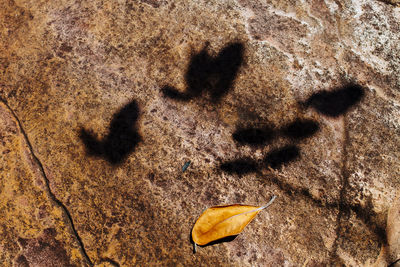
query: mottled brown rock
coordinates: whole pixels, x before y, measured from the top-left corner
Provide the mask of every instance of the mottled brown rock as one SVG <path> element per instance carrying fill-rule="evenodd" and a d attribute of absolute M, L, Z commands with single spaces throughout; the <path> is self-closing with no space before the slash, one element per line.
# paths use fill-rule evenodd
<path fill-rule="evenodd" d="M 143 266 L 147 265 L 180 266 L 319 266 L 339 264 L 354 266 L 375 263 L 380 256 L 387 264 L 397 255 L 389 237 L 397 227 L 390 223 L 390 211 L 400 185 L 399 142 L 400 105 L 399 8 L 373 0 L 247 1 L 45 1 L 7 0 L 0 3 L 0 95 L 15 113 L 15 119 L 6 108 L 2 108 L 1 140 L 12 140 L 1 144 L 1 151 L 9 156 L 1 158 L 0 186 L 15 194 L 1 197 L 7 220 L 1 223 L 0 261 L 22 265 L 36 260 L 28 255 L 37 245 L 24 249 L 17 246 L 18 237 L 35 244 L 45 237 L 45 229 L 56 229 L 56 236 L 45 243 L 72 265 L 83 265 L 85 256 L 76 240 L 78 235 L 90 260 L 97 266 Z M 274 194 L 279 196 L 267 212 L 260 214 L 235 240 L 201 248 L 193 256 L 189 235 L 194 222 L 204 209 L 211 206 L 236 203 L 262 206 Z M 18 117 L 35 154 L 42 164 L 52 192 L 71 215 L 76 231 L 74 235 L 58 207 L 46 196 L 43 181 L 15 121 Z M 220 56 L 225 47 L 234 43 L 243 44 L 243 60 L 237 70 L 226 71 Z M 249 145 L 238 142 L 233 135 L 237 129 L 271 129 L 271 136 L 258 145 Z M 130 132 L 138 135 L 137 143 L 119 160 L 113 161 L 118 145 L 110 141 L 106 149 L 100 140 L 130 140 Z M 220 169 L 227 162 L 247 162 L 255 171 L 237 174 Z M 285 130 L 299 122 L 312 121 L 318 130 L 287 134 Z M 361 85 L 363 94 L 354 101 L 339 99 L 354 96 L 340 89 L 350 84 Z M 217 84 L 232 84 L 218 101 L 212 97 Z M 137 119 L 120 113 L 134 101 L 138 107 Z M 166 97 L 161 88 L 174 88 L 175 96 L 190 91 L 189 98 Z M 205 87 L 193 92 L 193 81 L 200 81 Z M 339 108 L 329 102 L 329 112 L 322 106 L 333 99 L 338 102 Z M 184 173 L 181 168 L 189 159 L 192 163 Z M 82 129 L 91 134 L 85 144 Z M 43 250 L 51 258 L 50 250 Z"/>
<path fill-rule="evenodd" d="M 22 253 L 16 258 L 15 262 L 15 266 L 49 266 L 75 266 L 70 263 L 70 260 L 65 249 L 59 241 L 55 239 L 56 233 L 53 228 L 44 229 L 43 234 L 37 238 L 33 239 L 29 239 L 19 238 L 17 242 L 22 249 Z"/>
<path fill-rule="evenodd" d="M 400 5 L 400 1 L 398 0 L 384 0 L 382 1 L 393 5 L 398 5 L 396 6 Z"/>
<path fill-rule="evenodd" d="M 0 210 L 2 214 L 0 224 L 0 260 L 3 266 L 25 266 L 79 266 L 84 263 L 74 236 L 70 234 L 60 208 L 52 203 L 45 191 L 46 190 L 41 172 L 34 159 L 15 118 L 5 105 L 0 104 L 0 160 L 1 179 L 0 184 Z"/>
<path fill-rule="evenodd" d="M 389 208 L 387 220 L 386 231 L 387 244 L 382 247 L 380 254 L 373 266 L 389 266 L 391 263 L 393 267 L 395 263 L 399 264 L 400 260 L 400 229 L 398 217 L 400 214 L 400 199 L 398 196 L 393 202 L 391 207 Z"/>

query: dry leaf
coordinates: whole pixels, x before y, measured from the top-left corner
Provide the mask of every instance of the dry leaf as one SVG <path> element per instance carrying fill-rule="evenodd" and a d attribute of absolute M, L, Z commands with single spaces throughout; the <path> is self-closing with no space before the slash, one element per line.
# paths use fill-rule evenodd
<path fill-rule="evenodd" d="M 201 245 L 205 245 L 211 242 L 225 237 L 239 234 L 252 219 L 262 210 L 268 207 L 274 200 L 277 196 L 273 196 L 269 202 L 265 205 L 260 207 L 254 206 L 234 204 L 234 205 L 212 207 L 205 210 L 196 222 L 192 230 L 192 238 L 195 244 Z"/>

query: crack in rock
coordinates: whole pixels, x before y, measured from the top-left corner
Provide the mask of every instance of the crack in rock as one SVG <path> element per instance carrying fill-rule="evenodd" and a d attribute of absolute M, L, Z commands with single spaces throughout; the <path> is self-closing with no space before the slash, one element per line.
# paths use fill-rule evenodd
<path fill-rule="evenodd" d="M 45 172 L 43 165 L 39 159 L 34 152 L 31 142 L 30 142 L 21 122 L 14 111 L 8 104 L 6 100 L 0 97 L 0 102 L 8 109 L 14 118 L 18 125 L 18 127 L 25 140 L 31 154 L 43 177 L 45 184 L 45 191 L 50 199 L 56 206 L 60 207 L 63 213 L 64 219 L 69 226 L 72 233 L 75 237 L 79 245 L 79 249 L 82 256 L 85 260 L 87 266 L 93 266 L 92 262 L 85 250 L 84 245 L 74 225 L 72 217 L 69 211 L 66 207 L 54 194 L 51 190 L 49 180 Z"/>

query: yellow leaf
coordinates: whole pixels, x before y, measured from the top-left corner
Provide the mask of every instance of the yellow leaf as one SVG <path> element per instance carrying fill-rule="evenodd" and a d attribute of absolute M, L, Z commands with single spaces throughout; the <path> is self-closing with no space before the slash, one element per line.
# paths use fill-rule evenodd
<path fill-rule="evenodd" d="M 269 202 L 265 205 L 260 207 L 256 206 L 242 205 L 237 204 L 225 206 L 218 206 L 209 208 L 203 212 L 196 222 L 192 230 L 192 238 L 195 244 L 201 245 L 205 245 L 211 242 L 225 237 L 239 234 L 244 229 L 247 224 L 251 222 L 258 213 L 269 206 L 277 196 L 273 196 Z"/>

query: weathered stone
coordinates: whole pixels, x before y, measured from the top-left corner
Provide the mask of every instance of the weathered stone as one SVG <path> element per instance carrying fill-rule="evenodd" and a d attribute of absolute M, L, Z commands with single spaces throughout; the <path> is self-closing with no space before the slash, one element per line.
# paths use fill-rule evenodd
<path fill-rule="evenodd" d="M 77 266 L 84 262 L 80 254 L 78 245 L 74 236 L 70 234 L 62 213 L 62 209 L 53 203 L 45 193 L 46 189 L 44 178 L 36 163 L 17 122 L 6 106 L 0 105 L 0 112 L 0 161 L 1 176 L 0 187 L 0 208 L 2 216 L 0 223 L 0 260 L 3 266 L 11 266 L 13 262 L 15 266 Z"/>
<path fill-rule="evenodd" d="M 398 226 L 393 218 L 398 205 L 395 200 L 400 184 L 400 109 L 399 8 L 380 1 L 365 0 L 255 1 L 72 1 L 5 0 L 0 5 L 0 97 L 4 100 L 1 109 L 1 153 L 5 153 L 0 166 L 1 206 L 8 219 L 1 221 L 0 259 L 10 265 L 40 264 L 36 252 L 43 242 L 43 264 L 84 265 L 86 256 L 97 266 L 169 265 L 174 266 L 295 266 L 389 264 L 400 256 L 396 241 Z M 263 212 L 233 241 L 200 248 L 193 256 L 189 232 L 196 219 L 206 207 L 222 204 L 240 203 L 254 205 L 265 204 L 273 194 L 278 196 L 273 205 Z M 243 46 L 243 62 L 239 50 L 228 50 L 236 44 Z M 184 173 L 181 168 L 189 159 L 192 163 Z M 43 174 L 35 159 L 34 154 L 43 166 Z M 258 139 L 260 132 L 269 134 Z"/>
<path fill-rule="evenodd" d="M 400 5 L 400 1 L 398 0 L 383 0 L 384 2 L 395 5 Z"/>

